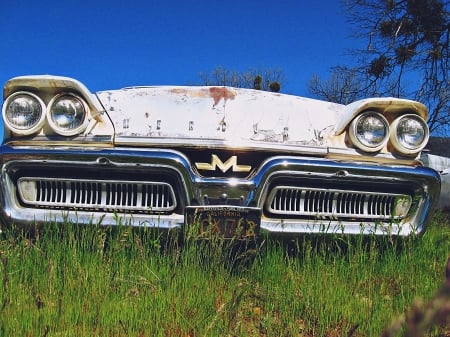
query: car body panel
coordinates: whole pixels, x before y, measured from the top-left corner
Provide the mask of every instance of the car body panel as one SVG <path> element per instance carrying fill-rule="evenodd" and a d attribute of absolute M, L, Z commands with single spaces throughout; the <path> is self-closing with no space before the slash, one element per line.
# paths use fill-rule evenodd
<path fill-rule="evenodd" d="M 261 91 L 232 88 L 208 87 L 142 87 L 114 91 L 102 92 L 97 94 L 114 123 L 117 142 L 124 138 L 147 138 L 150 143 L 153 138 L 191 139 L 215 141 L 241 146 L 250 146 L 254 143 L 275 143 L 280 145 L 320 145 L 318 133 L 334 124 L 338 116 L 337 111 L 342 110 L 340 105 L 309 99 Z M 315 118 L 314 122 L 310 119 L 320 111 L 320 116 Z"/>
<path fill-rule="evenodd" d="M 438 206 L 441 210 L 450 211 L 450 158 L 442 156 L 432 154 L 428 153 L 423 153 L 422 159 L 425 165 L 435 170 L 439 173 L 441 182 L 441 191 Z"/>

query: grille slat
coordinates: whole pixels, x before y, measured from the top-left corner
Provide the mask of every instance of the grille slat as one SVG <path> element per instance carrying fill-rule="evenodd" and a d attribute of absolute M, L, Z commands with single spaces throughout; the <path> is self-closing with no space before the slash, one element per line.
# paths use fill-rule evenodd
<path fill-rule="evenodd" d="M 271 191 L 266 203 L 266 209 L 268 213 L 277 216 L 304 217 L 321 217 L 338 218 L 381 219 L 397 219 L 406 217 L 409 207 L 396 210 L 396 204 L 398 200 L 406 200 L 411 204 L 411 196 L 403 194 L 391 194 L 375 192 L 357 191 L 348 191 L 342 190 L 310 188 L 311 187 L 275 186 Z"/>
<path fill-rule="evenodd" d="M 71 179 L 54 179 L 35 177 L 26 177 L 18 179 L 19 195 L 23 203 L 37 207 L 64 208 L 83 210 L 127 211 L 136 212 L 173 212 L 177 206 L 174 191 L 171 185 L 165 182 L 151 181 L 146 182 L 134 181 L 123 181 L 119 182 L 106 180 L 94 180 L 90 181 Z"/>

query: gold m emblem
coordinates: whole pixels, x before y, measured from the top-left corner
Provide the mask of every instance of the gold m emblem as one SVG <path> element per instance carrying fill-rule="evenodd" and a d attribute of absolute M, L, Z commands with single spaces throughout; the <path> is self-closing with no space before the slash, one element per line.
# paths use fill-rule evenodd
<path fill-rule="evenodd" d="M 202 162 L 194 163 L 198 170 L 202 170 L 215 171 L 217 167 L 224 173 L 228 171 L 231 168 L 233 172 L 248 172 L 251 170 L 251 166 L 245 165 L 237 165 L 237 156 L 232 156 L 227 160 L 223 163 L 217 155 L 213 154 L 211 157 L 211 163 L 200 163 Z"/>

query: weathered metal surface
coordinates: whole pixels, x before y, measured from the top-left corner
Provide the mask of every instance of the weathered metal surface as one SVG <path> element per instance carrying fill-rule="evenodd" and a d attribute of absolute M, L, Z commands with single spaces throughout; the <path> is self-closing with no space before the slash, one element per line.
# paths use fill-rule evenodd
<path fill-rule="evenodd" d="M 332 158 L 362 158 L 347 141 L 344 129 L 358 113 L 367 109 L 372 109 L 385 115 L 388 120 L 392 120 L 401 111 L 408 110 L 426 118 L 427 112 L 425 105 L 408 100 L 391 98 L 376 98 L 359 101 L 347 106 L 301 97 L 255 90 L 220 87 L 138 87 L 96 93 L 115 126 L 115 144 L 140 143 L 141 146 L 164 142 L 172 144 L 193 144 L 203 140 L 202 145 L 254 148 L 269 147 L 300 152 L 299 147 L 309 147 L 309 152 L 325 150 Z M 384 147 L 378 154 L 365 157 L 370 161 L 384 161 L 388 158 L 398 160 L 392 156 L 388 148 Z"/>
<path fill-rule="evenodd" d="M 223 87 L 175 86 L 137 87 L 91 93 L 81 82 L 67 77 L 40 75 L 14 78 L 7 82 L 4 89 L 4 98 L 18 90 L 29 90 L 39 94 L 46 103 L 57 93 L 67 91 L 79 94 L 86 100 L 91 110 L 90 123 L 85 132 L 76 138 L 74 142 L 60 139 L 54 144 L 80 145 L 97 140 L 97 145 L 110 144 L 141 147 L 158 145 L 169 146 L 179 145 L 224 147 L 229 148 L 263 148 L 275 150 L 325 155 L 330 158 L 354 160 L 363 158 L 346 139 L 345 129 L 356 115 L 366 109 L 373 109 L 385 115 L 388 120 L 392 120 L 401 111 L 414 112 L 425 118 L 427 114 L 427 108 L 418 102 L 392 98 L 374 98 L 358 101 L 346 106 L 338 104 L 290 95 L 253 90 Z M 399 161 L 386 146 L 377 153 L 364 156 L 364 160 L 387 163 Z M 44 129 L 32 140 L 35 145 L 38 141 L 43 145 L 53 145 L 52 136 Z M 12 139 L 10 143 L 27 145 L 30 140 Z M 404 158 L 404 164 L 415 164 L 415 158 Z M 10 136 L 9 130 L 5 130 L 6 139 Z"/>
<path fill-rule="evenodd" d="M 267 142 L 280 144 L 321 145 L 331 145 L 331 139 L 323 136 L 332 132 L 332 128 L 343 109 L 341 105 L 304 98 L 261 91 L 219 87 L 142 87 L 113 91 L 101 92 L 97 94 L 114 124 L 117 136 L 136 137 L 160 137 L 221 140 L 237 145 L 252 142 Z"/>

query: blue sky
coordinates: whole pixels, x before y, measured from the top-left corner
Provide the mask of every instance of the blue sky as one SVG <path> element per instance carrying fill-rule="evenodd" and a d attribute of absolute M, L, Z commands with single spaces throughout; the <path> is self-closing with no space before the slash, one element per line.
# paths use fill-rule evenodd
<path fill-rule="evenodd" d="M 0 22 L 2 51 L 0 55 L 0 80 L 1 86 L 11 77 L 29 74 L 50 74 L 74 77 L 82 82 L 92 91 L 112 89 L 135 85 L 180 85 L 200 83 L 199 73 L 210 71 L 219 66 L 233 70 L 244 71 L 250 68 L 280 68 L 287 79 L 282 85 L 282 92 L 306 96 L 308 81 L 314 73 L 326 77 L 331 67 L 340 64 L 348 64 L 352 61 L 346 52 L 359 41 L 349 38 L 351 32 L 339 0 L 318 1 L 282 0 L 237 1 L 167 0 L 163 1 L 143 0 L 130 1 L 96 0 L 91 1 L 1 0 L 0 6 L 1 18 Z"/>

